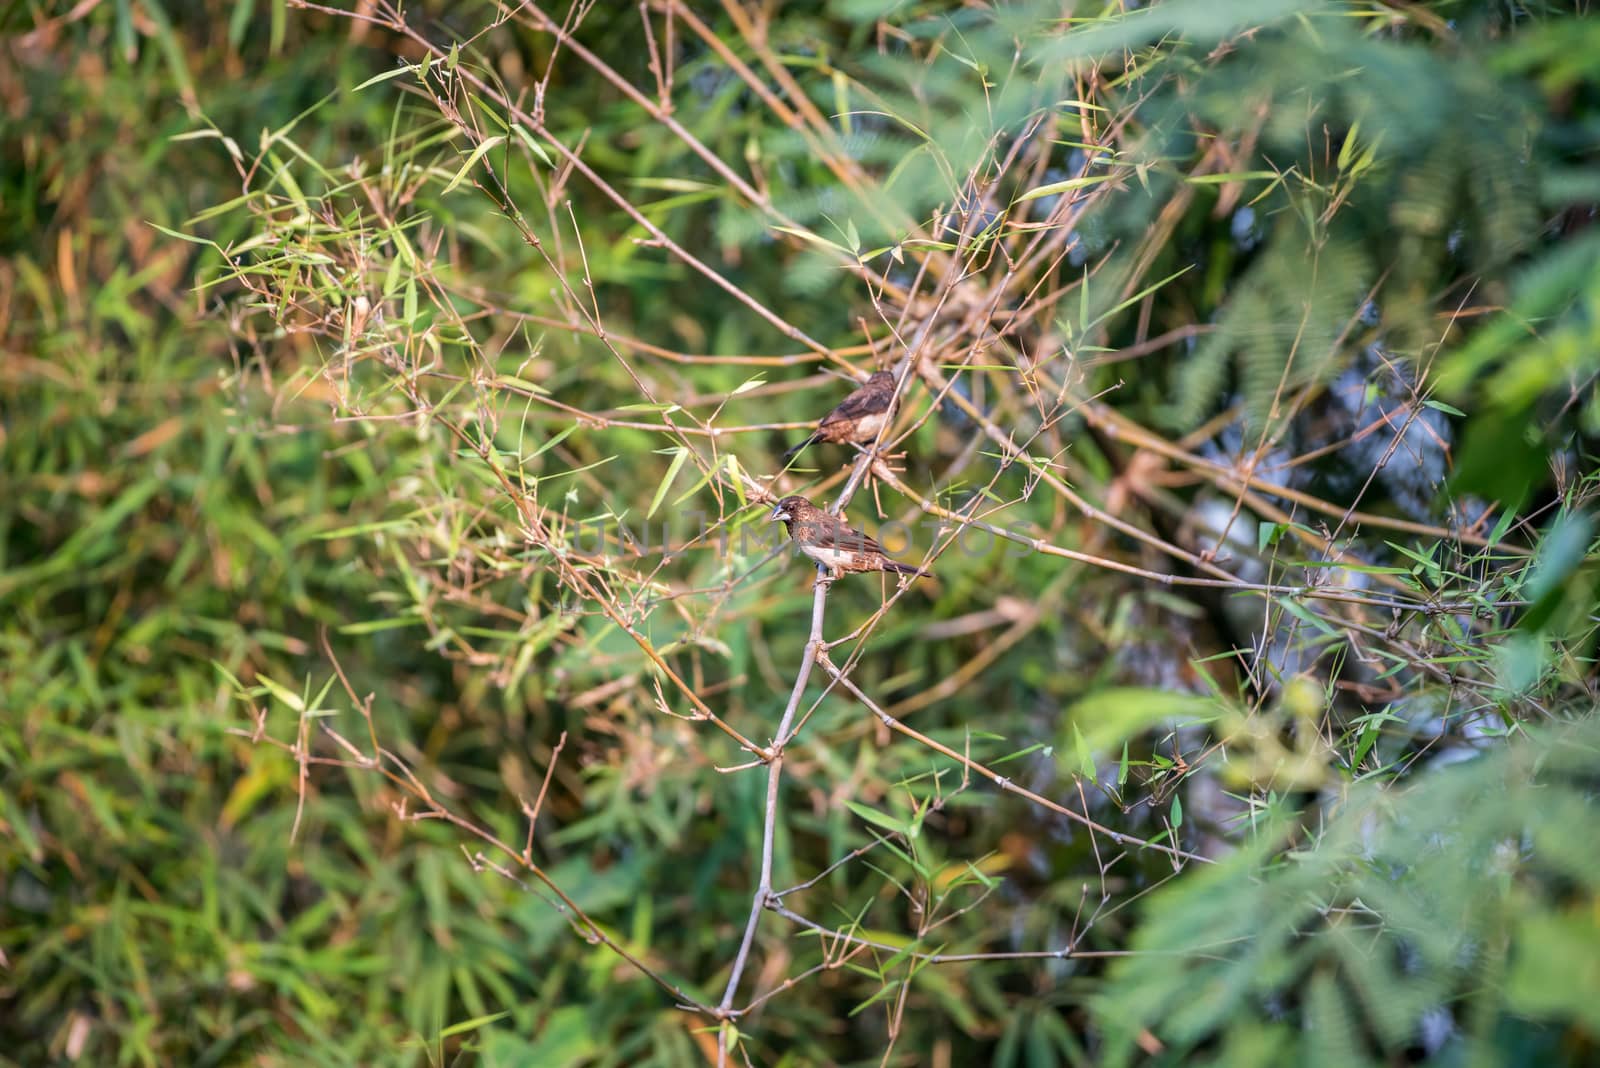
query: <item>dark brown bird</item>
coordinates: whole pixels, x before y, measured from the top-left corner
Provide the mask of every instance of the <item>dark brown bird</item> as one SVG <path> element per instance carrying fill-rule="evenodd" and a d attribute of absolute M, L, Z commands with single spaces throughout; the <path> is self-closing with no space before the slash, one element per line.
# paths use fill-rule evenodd
<path fill-rule="evenodd" d="M 879 571 L 915 576 L 931 576 L 931 572 L 892 560 L 874 539 L 850 527 L 841 520 L 798 495 L 792 495 L 779 500 L 768 517 L 770 522 L 783 521 L 791 538 L 809 558 L 828 569 L 830 580 L 842 573 Z"/>
<path fill-rule="evenodd" d="M 892 371 L 880 371 L 873 374 L 820 421 L 816 430 L 807 438 L 789 449 L 782 457 L 786 463 L 809 445 L 819 442 L 864 444 L 875 440 L 888 420 L 895 393 L 896 378 Z"/>

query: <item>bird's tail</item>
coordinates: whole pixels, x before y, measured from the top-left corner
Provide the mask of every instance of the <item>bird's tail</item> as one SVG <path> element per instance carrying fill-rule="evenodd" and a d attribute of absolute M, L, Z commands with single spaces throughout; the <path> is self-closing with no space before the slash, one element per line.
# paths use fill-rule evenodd
<path fill-rule="evenodd" d="M 792 459 L 804 449 L 813 444 L 818 440 L 818 435 L 814 433 L 786 451 L 783 455 L 782 459 L 786 463 Z"/>
<path fill-rule="evenodd" d="M 928 570 L 885 559 L 884 570 L 900 574 L 910 575 L 914 577 L 932 577 L 932 572 Z"/>

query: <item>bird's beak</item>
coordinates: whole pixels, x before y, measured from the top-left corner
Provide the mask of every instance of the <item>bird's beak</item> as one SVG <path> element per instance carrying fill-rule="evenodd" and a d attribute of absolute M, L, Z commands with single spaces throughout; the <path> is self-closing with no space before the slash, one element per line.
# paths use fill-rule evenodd
<path fill-rule="evenodd" d="M 787 520 L 790 518 L 789 513 L 780 505 L 776 505 L 768 517 L 768 522 L 776 522 L 782 520 Z"/>

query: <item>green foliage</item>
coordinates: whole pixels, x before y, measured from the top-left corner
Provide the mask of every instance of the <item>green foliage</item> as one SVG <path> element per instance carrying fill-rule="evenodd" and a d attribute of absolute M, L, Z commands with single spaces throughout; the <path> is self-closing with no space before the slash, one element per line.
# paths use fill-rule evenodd
<path fill-rule="evenodd" d="M 140 2 L 1 14 L 0 82 L 0 708 L 0 1057 L 20 1063 L 714 1064 L 720 1040 L 752 1063 L 1582 1062 L 1596 1035 L 1593 687 L 1596 393 L 1595 85 L 1594 23 L 1554 4 L 1122 3 L 840 3 L 682 10 L 596 4 L 558 47 L 536 5 L 421 3 L 391 26 L 267 3 Z M 917 522 L 903 558 L 928 555 L 938 579 L 907 588 L 850 575 L 827 594 L 826 654 L 797 693 L 777 785 L 752 749 L 773 744 L 810 637 L 813 594 L 760 518 L 771 492 L 838 499 L 852 454 L 819 447 L 783 474 L 776 459 L 861 372 L 912 356 L 892 453 L 849 503 L 853 523 Z"/>
<path fill-rule="evenodd" d="M 1592 904 L 1600 887 L 1600 866 L 1592 852 L 1573 848 L 1595 820 L 1594 771 L 1600 732 L 1592 720 L 1538 730 L 1509 747 L 1484 752 L 1395 788 L 1371 779 L 1326 808 L 1313 825 L 1297 821 L 1258 828 L 1240 853 L 1152 895 L 1129 956 L 1113 968 L 1096 1002 L 1111 1065 L 1136 1060 L 1141 1029 L 1156 1033 L 1167 1045 L 1159 1062 L 1308 1063 L 1320 1056 L 1339 1064 L 1379 1063 L 1417 1051 L 1450 1062 L 1513 1063 L 1557 1060 L 1565 1027 L 1593 1028 L 1592 1010 L 1577 990 L 1592 990 L 1593 968 L 1579 960 L 1597 936 Z"/>

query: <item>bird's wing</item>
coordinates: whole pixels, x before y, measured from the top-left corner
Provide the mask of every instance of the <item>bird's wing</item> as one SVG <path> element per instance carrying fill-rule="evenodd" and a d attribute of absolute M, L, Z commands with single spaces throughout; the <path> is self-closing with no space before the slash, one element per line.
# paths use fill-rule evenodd
<path fill-rule="evenodd" d="M 882 547 L 872 538 L 850 527 L 831 515 L 816 521 L 808 532 L 810 541 L 819 548 L 832 549 L 856 553 L 884 554 Z"/>
<path fill-rule="evenodd" d="M 819 425 L 825 426 L 840 421 L 857 419 L 865 416 L 882 413 L 887 410 L 893 398 L 893 388 L 864 387 L 847 396 L 843 401 L 823 418 Z"/>

